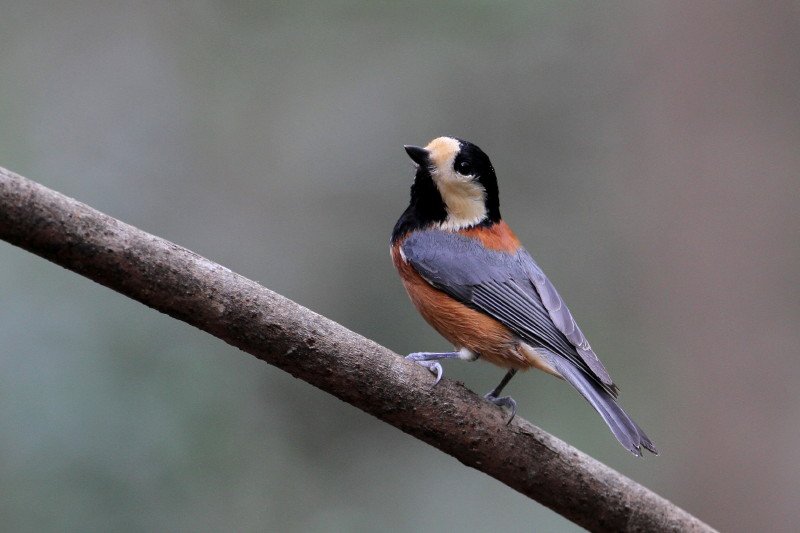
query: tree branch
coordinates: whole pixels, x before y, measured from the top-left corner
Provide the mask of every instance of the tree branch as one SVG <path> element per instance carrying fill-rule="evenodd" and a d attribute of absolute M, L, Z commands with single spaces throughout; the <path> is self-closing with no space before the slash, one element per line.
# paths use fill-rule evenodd
<path fill-rule="evenodd" d="M 518 417 L 507 427 L 503 412 L 453 381 L 445 380 L 431 391 L 429 372 L 381 346 L 245 278 L 186 249 L 115 219 L 0 167 L 0 238 L 207 332 L 395 426 L 491 476 L 592 531 L 705 532 L 713 529 L 663 498 Z"/>

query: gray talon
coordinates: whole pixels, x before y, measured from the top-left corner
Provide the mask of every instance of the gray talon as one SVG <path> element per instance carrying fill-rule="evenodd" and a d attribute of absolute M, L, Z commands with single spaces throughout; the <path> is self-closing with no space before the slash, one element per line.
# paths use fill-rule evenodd
<path fill-rule="evenodd" d="M 437 376 L 435 381 L 431 388 L 432 389 L 441 381 L 443 374 L 443 369 L 438 360 L 443 359 L 459 358 L 459 352 L 446 352 L 442 353 L 436 352 L 416 352 L 404 357 L 409 360 L 414 361 L 426 368 Z"/>
<path fill-rule="evenodd" d="M 515 417 L 516 411 L 516 403 L 514 399 L 508 396 L 500 397 L 494 397 L 491 392 L 484 396 L 485 399 L 487 399 L 497 406 L 510 408 L 511 412 L 511 416 L 506 423 L 508 426 Z"/>
<path fill-rule="evenodd" d="M 441 365 L 438 361 L 429 361 L 423 360 L 421 361 L 417 361 L 417 363 L 426 368 L 432 373 L 436 374 L 436 379 L 434 383 L 430 388 L 433 389 L 440 381 L 442 377 L 443 373 L 443 369 Z"/>

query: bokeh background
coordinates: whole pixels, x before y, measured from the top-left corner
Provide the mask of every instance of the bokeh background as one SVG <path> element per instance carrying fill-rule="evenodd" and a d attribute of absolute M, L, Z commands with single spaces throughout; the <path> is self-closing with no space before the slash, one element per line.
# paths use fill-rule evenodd
<path fill-rule="evenodd" d="M 622 403 L 658 443 L 663 455 L 639 461 L 619 447 L 600 419 L 570 387 L 539 372 L 519 376 L 508 386 L 523 416 L 726 531 L 795 531 L 800 520 L 800 393 L 800 290 L 800 5 L 795 1 L 537 2 L 207 1 L 156 2 L 1 0 L 0 5 L 0 165 L 215 260 L 399 352 L 448 349 L 409 304 L 388 258 L 388 233 L 405 206 L 414 169 L 401 147 L 448 133 L 471 140 L 489 152 L 499 174 L 504 215 L 566 298 L 588 337 L 621 387 Z M 326 394 L 191 328 L 10 245 L 0 244 L 0 531 L 506 531 L 568 532 L 580 529 L 510 489 Z M 488 364 L 447 363 L 445 374 L 484 394 L 503 374 Z"/>

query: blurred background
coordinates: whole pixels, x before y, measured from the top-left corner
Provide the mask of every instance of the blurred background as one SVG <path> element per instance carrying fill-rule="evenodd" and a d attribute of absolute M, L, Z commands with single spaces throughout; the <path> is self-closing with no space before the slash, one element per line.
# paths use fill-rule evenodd
<path fill-rule="evenodd" d="M 537 371 L 516 378 L 506 390 L 517 399 L 520 415 L 656 491 L 722 531 L 794 531 L 800 521 L 800 396 L 795 389 L 800 373 L 800 210 L 800 6 L 796 1 L 664 2 L 269 2 L 255 1 L 135 2 L 1 0 L 0 11 L 0 165 L 208 257 L 400 353 L 449 349 L 413 310 L 389 261 L 388 234 L 406 205 L 414 168 L 401 147 L 448 134 L 474 141 L 490 155 L 499 174 L 503 215 L 559 289 L 622 391 L 621 403 L 653 437 L 663 455 L 638 461 L 618 445 L 599 417 L 568 386 Z M 0 531 L 529 531 L 569 532 L 581 529 L 512 490 L 354 408 L 211 337 L 6 243 L 0 243 Z M 483 363 L 446 363 L 446 375 L 483 394 L 497 383 L 504 371 Z"/>

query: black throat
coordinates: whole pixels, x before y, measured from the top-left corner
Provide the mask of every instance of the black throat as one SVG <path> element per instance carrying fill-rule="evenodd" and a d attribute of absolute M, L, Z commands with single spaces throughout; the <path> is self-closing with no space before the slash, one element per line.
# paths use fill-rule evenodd
<path fill-rule="evenodd" d="M 411 231 L 425 228 L 437 223 L 442 223 L 448 218 L 445 204 L 427 168 L 420 165 L 417 171 L 415 180 L 411 188 L 411 200 L 409 205 L 397 222 L 392 232 L 391 243 L 395 243 Z"/>

